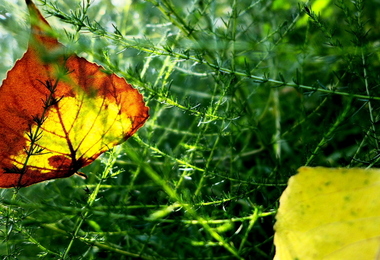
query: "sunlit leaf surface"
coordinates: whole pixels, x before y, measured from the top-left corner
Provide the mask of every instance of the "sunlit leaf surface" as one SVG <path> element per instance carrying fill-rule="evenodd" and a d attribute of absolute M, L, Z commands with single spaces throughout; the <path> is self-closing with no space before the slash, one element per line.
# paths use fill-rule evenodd
<path fill-rule="evenodd" d="M 31 1 L 26 0 L 31 15 L 32 31 L 28 49 L 24 55 L 9 72 L 0 89 L 0 187 L 5 188 L 26 186 L 46 180 L 71 176 L 81 168 L 91 163 L 102 153 L 123 142 L 138 130 L 148 118 L 148 109 L 145 105 L 141 94 L 123 79 L 113 74 L 106 73 L 103 68 L 73 54 L 67 54 L 65 49 L 52 34 L 51 28 Z"/>
<path fill-rule="evenodd" d="M 376 169 L 364 170 L 366 169 L 328 168 L 318 167 L 314 168 L 302 167 L 296 175 L 290 178 L 288 187 L 281 196 L 275 229 L 276 260 L 305 259 L 379 259 L 380 253 L 380 171 Z"/>

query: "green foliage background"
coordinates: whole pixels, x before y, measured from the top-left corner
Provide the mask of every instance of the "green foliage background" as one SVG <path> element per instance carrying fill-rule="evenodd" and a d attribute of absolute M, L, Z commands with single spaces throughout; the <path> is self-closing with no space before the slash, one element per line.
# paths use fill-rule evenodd
<path fill-rule="evenodd" d="M 0 191 L 0 255 L 6 259 L 112 259 L 271 259 L 275 251 L 273 244 L 273 225 L 279 198 L 289 177 L 302 165 L 374 167 L 378 165 L 379 155 L 378 129 L 379 113 L 379 11 L 376 1 L 315 1 L 187 0 L 135 0 L 53 1 L 47 0 L 35 2 L 59 35 L 59 40 L 79 55 L 99 64 L 125 78 L 143 93 L 150 108 L 150 119 L 135 136 L 119 147 L 114 149 L 83 170 L 89 179 L 74 177 L 42 183 L 27 188 Z M 2 79 L 26 49 L 28 38 L 27 14 L 24 1 L 0 1 L 0 75 Z"/>

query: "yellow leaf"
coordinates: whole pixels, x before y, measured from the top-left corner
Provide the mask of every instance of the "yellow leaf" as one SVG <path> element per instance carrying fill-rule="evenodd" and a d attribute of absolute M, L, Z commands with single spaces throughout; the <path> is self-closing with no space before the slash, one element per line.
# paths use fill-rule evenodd
<path fill-rule="evenodd" d="M 276 218 L 274 242 L 276 246 L 275 260 L 284 260 L 335 259 L 339 260 L 360 259 L 380 259 L 380 170 L 376 169 L 367 170 L 363 169 L 331 168 L 318 167 L 314 168 L 308 167 L 301 167 L 296 175 L 290 178 L 288 186 L 280 198 L 280 206 Z"/>

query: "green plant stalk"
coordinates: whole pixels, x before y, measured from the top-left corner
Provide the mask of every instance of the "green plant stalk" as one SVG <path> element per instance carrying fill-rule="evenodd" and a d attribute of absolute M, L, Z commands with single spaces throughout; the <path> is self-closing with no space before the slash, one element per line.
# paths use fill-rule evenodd
<path fill-rule="evenodd" d="M 10 251 L 9 237 L 10 237 L 13 225 L 14 224 L 11 224 L 10 218 L 12 211 L 10 207 L 8 207 L 4 210 L 6 211 L 5 218 L 6 216 L 5 229 L 5 238 L 4 238 L 6 245 L 6 254 L 9 255 L 10 255 L 11 249 Z M 19 189 L 15 188 L 12 195 L 11 201 L 16 201 L 17 195 Z"/>
<path fill-rule="evenodd" d="M 351 97 L 350 99 L 346 104 L 343 111 L 342 112 L 334 123 L 329 129 L 327 133 L 323 136 L 322 140 L 320 141 L 311 155 L 307 160 L 304 166 L 308 166 L 312 162 L 314 158 L 319 152 L 319 151 L 322 147 L 324 145 L 332 138 L 335 131 L 344 121 L 347 117 L 351 107 L 352 99 Z"/>
<path fill-rule="evenodd" d="M 375 143 L 376 149 L 379 149 L 379 143 L 377 139 L 376 132 L 376 128 L 374 123 L 375 121 L 373 114 L 373 107 L 370 99 L 368 102 L 368 110 L 370 118 L 372 133 L 376 140 Z M 366 66 L 366 64 L 364 54 L 362 49 L 361 58 L 362 56 L 363 68 L 363 75 L 366 91 L 367 95 L 370 96 L 368 80 Z"/>
<path fill-rule="evenodd" d="M 67 259 L 70 250 L 75 240 L 78 236 L 81 227 L 88 216 L 90 211 L 87 209 L 91 208 L 96 199 L 100 189 L 102 183 L 109 175 L 117 159 L 117 155 L 120 151 L 120 147 L 117 147 L 108 152 L 109 156 L 109 158 L 105 168 L 102 174 L 98 183 L 93 191 L 90 195 L 87 201 L 87 205 L 85 206 L 85 210 L 77 220 L 73 234 L 67 247 L 63 253 L 62 256 L 63 259 Z M 118 150 L 117 152 L 114 150 Z"/>
<path fill-rule="evenodd" d="M 141 221 L 141 220 L 149 222 L 166 223 L 200 224 L 199 220 L 189 219 L 183 219 L 181 220 L 164 218 L 166 219 L 160 219 L 149 217 L 136 217 L 136 216 L 110 212 L 105 212 L 102 207 L 96 207 L 96 209 L 88 209 L 84 208 L 80 209 L 73 207 L 56 206 L 56 207 L 49 205 L 47 209 L 53 209 L 60 210 L 64 212 L 72 213 L 72 216 L 83 214 L 87 211 L 91 214 L 98 216 L 108 216 L 117 219 L 126 219 L 132 221 Z M 172 211 L 179 209 L 185 206 L 188 207 L 196 206 L 194 207 L 216 205 L 228 202 L 239 199 L 242 196 L 236 196 L 228 199 L 223 199 L 210 202 L 205 202 L 193 204 L 185 203 L 174 203 L 169 206 L 163 205 L 159 207 L 165 209 L 169 208 Z M 252 215 L 248 216 L 235 218 L 217 219 L 206 220 L 210 224 L 222 224 L 230 222 L 238 223 L 239 222 L 244 222 L 251 219 Z M 13 203 L 9 205 L 16 205 L 23 208 L 28 209 L 43 209 L 44 211 L 45 207 L 31 205 L 17 201 L 10 201 L 8 202 Z M 275 215 L 277 213 L 274 211 L 263 212 L 259 210 L 257 213 L 259 218 L 261 218 Z M 123 208 L 133 209 L 133 208 L 137 209 L 142 207 L 155 209 L 158 205 L 145 205 L 139 206 L 132 206 L 118 207 L 118 209 Z M 27 215 L 26 220 L 33 222 L 39 222 L 38 220 Z M 10 207 L 1 206 L 2 208 L 11 210 L 11 213 L 14 213 Z M 57 224 L 48 224 L 57 228 Z M 250 193 L 245 193 L 247 197 Z M 65 234 L 68 233 L 64 230 Z"/>
<path fill-rule="evenodd" d="M 238 251 L 239 253 L 243 250 L 244 246 L 247 241 L 249 233 L 252 229 L 257 220 L 258 220 L 259 216 L 259 210 L 256 206 L 253 213 L 250 217 L 252 217 L 251 218 L 249 222 L 248 228 L 247 229 L 240 244 Z"/>
<path fill-rule="evenodd" d="M 194 198 L 199 195 L 200 192 L 203 187 L 203 184 L 206 176 L 206 172 L 205 171 L 202 175 L 200 180 L 197 186 L 196 192 L 195 190 L 193 197 L 195 197 Z M 218 136 L 216 140 L 212 149 L 208 159 L 206 162 L 205 170 L 209 168 L 210 161 L 211 162 L 210 158 L 212 158 L 216 149 L 217 144 L 219 143 L 220 137 Z"/>
<path fill-rule="evenodd" d="M 239 254 L 235 247 L 231 245 L 219 234 L 212 228 L 210 226 L 208 221 L 198 215 L 191 205 L 182 202 L 180 196 L 163 180 L 161 176 L 157 174 L 152 167 L 144 162 L 143 166 L 145 173 L 154 181 L 160 186 L 161 186 L 166 193 L 170 196 L 171 200 L 185 208 L 186 211 L 198 221 L 203 227 L 214 239 L 218 241 L 218 243 L 231 253 L 235 257 L 238 259 L 243 260 L 243 258 L 239 256 Z M 139 158 L 135 157 L 137 158 L 133 158 L 134 161 L 139 161 Z"/>

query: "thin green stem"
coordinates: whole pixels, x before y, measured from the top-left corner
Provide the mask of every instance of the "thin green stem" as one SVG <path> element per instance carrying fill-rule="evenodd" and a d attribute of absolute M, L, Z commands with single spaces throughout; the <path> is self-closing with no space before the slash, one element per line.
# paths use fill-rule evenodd
<path fill-rule="evenodd" d="M 101 185 L 105 179 L 107 179 L 117 159 L 117 156 L 120 151 L 120 147 L 116 147 L 109 152 L 109 158 L 106 164 L 106 167 L 102 173 L 98 183 L 93 191 L 90 195 L 87 201 L 87 203 L 85 207 L 85 211 L 81 213 L 79 218 L 77 219 L 74 230 L 73 232 L 69 243 L 62 255 L 62 259 L 67 259 L 69 255 L 69 253 L 75 241 L 78 237 L 79 233 L 84 222 L 87 218 L 90 212 L 90 210 L 98 195 L 100 190 Z"/>
<path fill-rule="evenodd" d="M 368 103 L 368 110 L 370 118 L 372 134 L 375 140 L 375 145 L 376 149 L 379 149 L 379 144 L 378 139 L 376 134 L 376 130 L 375 121 L 373 113 L 373 108 L 371 100 L 369 100 Z M 363 51 L 362 49 L 361 58 L 362 56 L 363 68 L 363 76 L 367 95 L 370 96 L 367 71 L 366 67 L 366 63 Z"/>
<path fill-rule="evenodd" d="M 305 164 L 303 165 L 307 166 L 311 164 L 314 159 L 319 153 L 319 152 L 324 145 L 331 141 L 335 132 L 340 125 L 345 121 L 349 114 L 351 107 L 352 101 L 352 97 L 345 105 L 344 109 L 333 124 L 324 135 L 320 142 L 319 142 L 314 150 L 308 158 Z"/>

